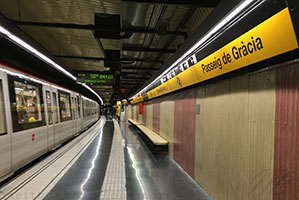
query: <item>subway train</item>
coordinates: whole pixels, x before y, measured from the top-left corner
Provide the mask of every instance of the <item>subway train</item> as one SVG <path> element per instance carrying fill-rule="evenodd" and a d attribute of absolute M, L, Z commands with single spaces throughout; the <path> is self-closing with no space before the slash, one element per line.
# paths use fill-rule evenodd
<path fill-rule="evenodd" d="M 100 116 L 98 103 L 78 93 L 17 70 L 0 63 L 0 164 L 0 182 L 28 163 L 60 145 L 64 142 L 77 135 L 98 120 Z"/>

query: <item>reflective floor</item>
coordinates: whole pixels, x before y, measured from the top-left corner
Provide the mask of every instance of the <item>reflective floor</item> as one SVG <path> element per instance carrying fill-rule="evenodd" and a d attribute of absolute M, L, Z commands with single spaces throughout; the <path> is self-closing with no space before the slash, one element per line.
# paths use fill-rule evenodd
<path fill-rule="evenodd" d="M 103 128 L 70 169 L 62 177 L 44 199 L 49 200 L 84 200 L 98 200 L 101 195 L 101 199 L 109 199 L 118 200 L 121 198 L 107 198 L 114 196 L 121 196 L 112 193 L 124 191 L 121 193 L 126 194 L 122 199 L 135 200 L 205 200 L 207 199 L 198 185 L 188 176 L 181 169 L 173 160 L 169 158 L 167 154 L 152 154 L 139 135 L 139 130 L 127 123 L 120 123 L 120 128 L 124 145 L 124 150 L 122 156 L 124 152 L 124 158 L 122 157 L 121 161 L 125 166 L 122 171 L 121 175 L 125 173 L 125 181 L 122 181 L 123 185 L 115 186 L 114 179 L 120 175 L 116 173 L 114 168 L 121 166 L 109 165 L 108 175 L 105 179 L 106 172 L 112 145 L 112 140 L 115 134 L 114 129 L 119 133 L 119 126 L 115 120 L 115 129 L 112 120 L 107 120 Z M 114 142 L 113 145 L 121 146 L 121 142 Z M 117 190 L 111 190 L 114 186 Z M 103 186 L 104 178 L 106 183 Z M 118 190 L 121 186 L 123 190 Z M 115 159 L 120 156 L 114 156 Z M 121 139 L 119 134 L 119 140 Z M 108 194 L 114 194 L 109 196 Z"/>
<path fill-rule="evenodd" d="M 181 170 L 167 155 L 153 155 L 146 146 L 142 140 L 138 135 L 138 130 L 127 123 L 120 123 L 122 133 L 125 143 L 125 151 L 124 149 L 125 157 L 126 176 L 127 190 L 127 199 L 130 200 L 163 200 L 176 200 L 180 199 L 197 200 L 203 200 L 207 199 L 197 184 L 187 176 Z"/>
<path fill-rule="evenodd" d="M 49 200 L 70 200 L 81 199 L 88 200 L 99 199 L 100 194 L 105 175 L 107 165 L 110 153 L 111 145 L 114 131 L 113 122 L 109 120 L 107 120 L 105 125 L 101 132 L 97 136 L 80 157 L 55 186 L 47 195 L 44 199 Z"/>

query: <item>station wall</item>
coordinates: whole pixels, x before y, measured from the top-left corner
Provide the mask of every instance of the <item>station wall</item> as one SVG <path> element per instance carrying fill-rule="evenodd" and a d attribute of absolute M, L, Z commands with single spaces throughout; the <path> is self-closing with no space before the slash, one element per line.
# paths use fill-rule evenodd
<path fill-rule="evenodd" d="M 299 127 L 298 123 L 299 115 L 299 63 L 295 61 L 291 64 L 286 64 L 281 67 L 259 72 L 244 75 L 162 97 L 144 103 L 145 107 L 142 117 L 146 119 L 144 124 L 169 141 L 169 154 L 191 177 L 195 179 L 208 194 L 215 200 L 295 200 L 299 199 L 299 157 L 297 153 L 299 149 Z M 138 110 L 139 104 L 131 106 L 134 111 Z"/>

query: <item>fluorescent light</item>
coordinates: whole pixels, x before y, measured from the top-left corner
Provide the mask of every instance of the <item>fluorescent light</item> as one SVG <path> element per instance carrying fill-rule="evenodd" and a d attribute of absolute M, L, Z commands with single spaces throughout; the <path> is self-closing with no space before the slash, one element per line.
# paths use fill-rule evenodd
<path fill-rule="evenodd" d="M 3 35 L 7 35 L 11 34 L 8 30 L 1 26 L 0 27 L 0 33 L 5 34 Z"/>
<path fill-rule="evenodd" d="M 137 93 L 132 97 L 130 98 L 134 98 L 136 97 L 140 94 L 147 89 L 152 86 L 153 83 L 160 79 L 174 67 L 182 61 L 190 54 L 195 50 L 201 45 L 203 44 L 209 39 L 216 33 L 226 25 L 252 3 L 255 0 L 245 0 L 236 7 L 226 16 L 216 25 L 205 35 L 201 38 L 185 53 L 178 59 L 167 69 L 153 81 L 147 86 Z"/>
<path fill-rule="evenodd" d="M 9 34 L 8 37 L 19 45 L 27 50 L 33 54 L 38 57 L 42 60 L 49 64 L 53 67 L 62 72 L 74 80 L 76 80 L 76 77 L 59 65 L 57 64 L 52 60 L 37 50 L 33 47 L 16 36 L 14 35 Z"/>
<path fill-rule="evenodd" d="M 100 98 L 99 94 L 94 91 L 94 90 L 84 83 L 80 84 L 82 85 L 93 93 L 98 97 L 101 102 L 102 106 L 103 105 L 103 101 L 101 97 Z"/>
<path fill-rule="evenodd" d="M 76 80 L 76 77 L 62 67 L 46 56 L 24 41 L 16 36 L 12 34 L 6 29 L 4 27 L 0 26 L 0 33 L 1 33 L 5 35 L 11 40 L 34 55 L 47 63 L 56 69 L 62 72 L 74 80 Z"/>
<path fill-rule="evenodd" d="M 56 69 L 62 72 L 66 75 L 76 81 L 77 79 L 76 77 L 59 65 L 52 60 L 48 57 L 43 54 L 27 43 L 18 37 L 12 34 L 6 29 L 4 27 L 0 26 L 0 33 L 5 35 L 11 40 L 34 55 L 50 65 Z M 100 100 L 103 105 L 103 102 L 101 98 L 95 91 L 85 84 L 81 84 L 97 96 Z M 28 78 L 33 81 L 38 82 L 49 85 L 49 84 L 43 82 L 32 78 Z M 19 77 L 20 75 L 21 74 L 17 74 Z M 25 76 L 23 75 L 21 75 L 21 76 Z"/>
<path fill-rule="evenodd" d="M 29 76 L 27 76 L 23 74 L 15 72 L 13 72 L 4 68 L 3 69 L 1 65 L 0 67 L 0 71 L 4 72 L 13 76 L 17 76 L 22 79 L 27 79 L 34 82 L 41 84 L 43 84 L 49 86 L 50 86 L 59 90 L 61 90 L 67 92 L 72 93 L 73 91 L 68 90 L 61 87 L 59 87 L 55 85 L 51 85 L 43 81 L 41 81 L 37 79 L 33 78 Z M 102 100 L 100 96 L 96 93 L 90 88 L 87 85 L 84 87 L 88 87 L 89 90 L 92 90 L 92 92 L 96 94 L 101 101 L 102 103 Z M 83 96 L 80 96 L 83 98 L 88 100 L 92 100 Z M 16 90 L 20 90 L 20 91 L 23 89 L 19 88 L 15 88 Z"/>

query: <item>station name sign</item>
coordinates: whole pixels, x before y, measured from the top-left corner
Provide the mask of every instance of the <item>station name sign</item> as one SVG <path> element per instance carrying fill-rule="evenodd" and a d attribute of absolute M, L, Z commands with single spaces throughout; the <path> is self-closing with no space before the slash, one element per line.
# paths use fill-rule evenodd
<path fill-rule="evenodd" d="M 106 73 L 100 72 L 77 72 L 77 80 L 80 82 L 88 84 L 99 85 L 113 85 L 115 81 L 115 79 L 114 75 Z"/>
<path fill-rule="evenodd" d="M 157 97 L 177 90 L 227 73 L 253 64 L 278 55 L 297 49 L 298 49 L 298 44 L 288 7 L 279 12 L 245 33 L 224 46 L 201 60 L 197 61 L 195 54 L 190 56 L 190 57 L 179 65 L 175 67 L 159 80 L 160 84 L 151 90 L 142 95 L 148 99 Z M 139 98 L 134 101 L 140 102 L 144 99 Z"/>

